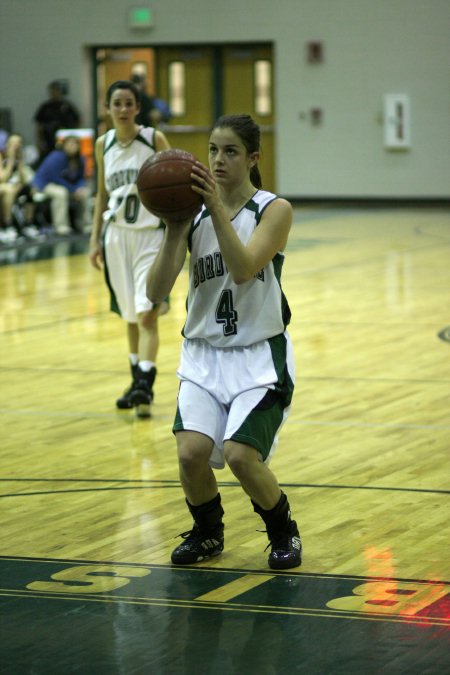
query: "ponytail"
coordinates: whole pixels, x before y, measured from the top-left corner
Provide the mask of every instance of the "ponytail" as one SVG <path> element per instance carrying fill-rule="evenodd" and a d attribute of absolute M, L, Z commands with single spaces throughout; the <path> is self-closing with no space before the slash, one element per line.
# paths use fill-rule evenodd
<path fill-rule="evenodd" d="M 260 172 L 258 167 L 256 163 L 251 169 L 250 172 L 250 178 L 251 182 L 256 188 L 261 189 L 262 187 L 262 180 Z"/>

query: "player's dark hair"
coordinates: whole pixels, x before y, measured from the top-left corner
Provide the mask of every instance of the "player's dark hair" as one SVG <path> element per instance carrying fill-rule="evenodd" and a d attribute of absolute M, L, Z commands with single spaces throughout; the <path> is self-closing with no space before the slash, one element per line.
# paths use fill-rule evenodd
<path fill-rule="evenodd" d="M 133 94 L 138 105 L 141 101 L 141 98 L 139 89 L 133 82 L 126 80 L 118 80 L 111 84 L 107 91 L 106 98 L 106 105 L 109 106 L 112 96 L 115 90 L 122 89 L 130 90 Z"/>
<path fill-rule="evenodd" d="M 220 128 L 231 128 L 240 138 L 249 154 L 260 151 L 260 126 L 254 121 L 250 115 L 244 114 L 236 114 L 234 115 L 225 115 L 220 117 L 214 125 L 213 129 Z M 257 164 L 250 169 L 250 179 L 253 185 L 257 188 L 262 188 L 262 179 Z"/>

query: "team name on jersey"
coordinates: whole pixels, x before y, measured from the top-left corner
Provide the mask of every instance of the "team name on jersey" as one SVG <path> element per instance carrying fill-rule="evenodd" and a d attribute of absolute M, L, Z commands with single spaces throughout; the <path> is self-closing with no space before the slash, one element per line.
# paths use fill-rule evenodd
<path fill-rule="evenodd" d="M 199 258 L 194 264 L 193 269 L 193 275 L 194 287 L 197 288 L 199 284 L 216 277 L 220 277 L 228 272 L 221 253 L 216 251 L 214 254 L 208 254 Z M 254 277 L 264 282 L 264 270 L 262 268 Z"/>
<path fill-rule="evenodd" d="M 138 174 L 138 170 L 133 168 L 127 169 L 121 170 L 111 174 L 106 180 L 106 184 L 108 192 L 126 185 L 132 184 L 136 182 Z"/>

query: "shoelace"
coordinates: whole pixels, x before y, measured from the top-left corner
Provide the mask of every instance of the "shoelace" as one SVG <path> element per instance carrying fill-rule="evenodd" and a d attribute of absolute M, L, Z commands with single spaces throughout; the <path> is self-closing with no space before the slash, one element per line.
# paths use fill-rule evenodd
<path fill-rule="evenodd" d="M 285 537 L 278 537 L 270 541 L 267 545 L 264 550 L 265 551 L 270 547 L 275 550 L 283 550 L 288 551 L 292 549 L 290 542 L 291 538 L 289 535 Z"/>
<path fill-rule="evenodd" d="M 190 538 L 195 539 L 200 539 L 201 537 L 199 531 L 194 528 L 192 529 L 179 534 L 174 538 L 176 538 L 180 537 L 186 540 L 186 539 Z"/>
<path fill-rule="evenodd" d="M 284 550 L 288 551 L 292 549 L 291 542 L 292 536 L 288 533 L 283 532 L 276 535 L 270 539 L 267 545 L 264 550 L 264 553 L 270 547 L 276 550 Z M 257 532 L 268 534 L 266 530 L 257 530 Z"/>

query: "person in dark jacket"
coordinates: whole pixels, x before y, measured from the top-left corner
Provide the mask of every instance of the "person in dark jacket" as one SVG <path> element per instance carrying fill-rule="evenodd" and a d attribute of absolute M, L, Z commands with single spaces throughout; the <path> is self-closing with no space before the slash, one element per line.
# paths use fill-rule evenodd
<path fill-rule="evenodd" d="M 57 131 L 61 129 L 72 129 L 80 127 L 80 113 L 73 103 L 65 98 L 63 82 L 55 81 L 48 84 L 48 99 L 39 106 L 34 116 L 34 120 L 36 124 L 37 145 L 39 152 L 40 161 L 52 151 L 55 149 L 57 141 L 56 136 Z"/>

